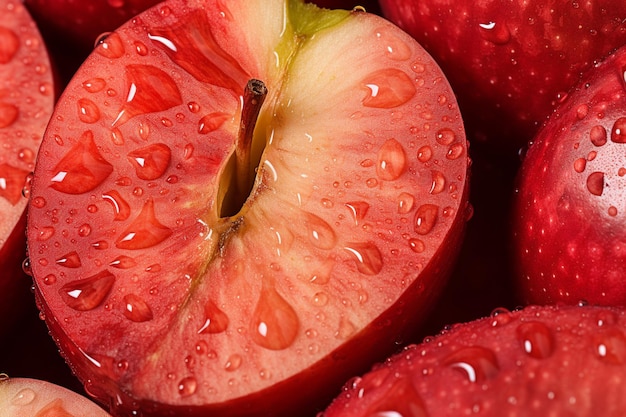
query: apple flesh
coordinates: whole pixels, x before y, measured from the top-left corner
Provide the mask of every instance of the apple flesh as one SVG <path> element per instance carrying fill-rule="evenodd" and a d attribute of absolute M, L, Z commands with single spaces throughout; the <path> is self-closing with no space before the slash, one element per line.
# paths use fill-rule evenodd
<path fill-rule="evenodd" d="M 453 92 L 437 64 L 412 38 L 381 17 L 362 12 L 324 10 L 298 1 L 167 1 L 135 18 L 105 39 L 83 64 L 62 95 L 45 136 L 32 185 L 28 226 L 29 251 L 38 302 L 59 348 L 89 392 L 120 415 L 259 415 L 291 415 L 319 410 L 349 376 L 390 353 L 421 322 L 442 289 L 458 251 L 466 221 L 469 157 L 461 118 Z M 259 96 L 244 94 L 250 80 L 257 80 L 268 90 Z M 249 184 L 239 179 L 251 172 Z M 264 101 L 255 111 L 254 98 Z"/>
<path fill-rule="evenodd" d="M 27 299 L 29 283 L 22 271 L 22 262 L 26 256 L 25 239 L 25 212 L 27 200 L 22 193 L 33 170 L 40 142 L 52 111 L 55 96 L 53 76 L 45 45 L 33 21 L 21 2 L 0 0 L 0 142 L 1 146 L 0 155 L 0 272 L 0 292 L 2 299 L 0 303 L 0 332 L 9 325 L 19 308 L 19 304 Z"/>
<path fill-rule="evenodd" d="M 5 374 L 0 374 L 0 407 L 3 417 L 21 417 L 25 416 L 36 417 L 69 417 L 78 416 L 101 417 L 111 417 L 108 413 L 92 401 L 64 387 L 41 380 L 29 378 L 10 378 Z"/>

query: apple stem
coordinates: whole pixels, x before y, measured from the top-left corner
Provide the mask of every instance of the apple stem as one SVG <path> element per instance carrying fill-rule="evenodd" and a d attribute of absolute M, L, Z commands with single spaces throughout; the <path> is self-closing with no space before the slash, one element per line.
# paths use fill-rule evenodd
<path fill-rule="evenodd" d="M 247 84 L 244 91 L 241 117 L 239 133 L 236 144 L 235 153 L 235 167 L 237 190 L 237 194 L 248 196 L 253 180 L 254 170 L 251 159 L 253 137 L 255 128 L 260 111 L 268 91 L 264 82 L 257 79 L 250 79 Z"/>

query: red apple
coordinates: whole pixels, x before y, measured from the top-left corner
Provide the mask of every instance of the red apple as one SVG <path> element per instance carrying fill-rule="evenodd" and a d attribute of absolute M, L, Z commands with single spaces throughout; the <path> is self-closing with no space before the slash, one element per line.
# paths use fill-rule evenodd
<path fill-rule="evenodd" d="M 519 177 L 519 188 L 514 205 L 514 255 L 519 286 L 526 301 L 532 303 L 579 302 L 584 300 L 593 304 L 626 305 L 626 241 L 624 237 L 626 233 L 626 140 L 624 134 L 626 121 L 624 109 L 626 105 L 625 73 L 626 69 L 626 49 L 622 48 L 591 71 L 560 106 L 537 136 L 525 157 Z"/>
<path fill-rule="evenodd" d="M 142 14 L 109 36 L 84 63 L 63 93 L 47 130 L 32 184 L 28 234 L 30 259 L 38 300 L 55 340 L 88 391 L 120 415 L 169 415 L 284 415 L 304 414 L 335 393 L 346 377 L 396 348 L 396 343 L 416 327 L 439 294 L 455 258 L 466 222 L 468 157 L 462 121 L 452 90 L 434 60 L 408 35 L 378 15 L 342 10 L 330 11 L 296 0 L 250 1 L 170 0 Z"/>
<path fill-rule="evenodd" d="M 568 0 L 464 0 L 452 2 L 448 0 L 381 0 L 382 14 L 415 37 L 433 56 L 442 67 L 459 98 L 459 102 L 469 132 L 487 143 L 488 147 L 514 161 L 518 150 L 526 145 L 558 103 L 578 80 L 581 74 L 609 52 L 626 42 L 626 3 L 609 0 L 572 1 Z"/>
<path fill-rule="evenodd" d="M 110 415 L 89 399 L 63 387 L 45 381 L 29 378 L 10 378 L 5 374 L 0 374 L 0 409 L 3 417 L 77 417 L 81 416 L 90 417 L 110 417 Z"/>
<path fill-rule="evenodd" d="M 51 114 L 54 100 L 54 89 L 53 76 L 45 46 L 36 26 L 21 2 L 10 0 L 0 0 L 0 209 L 0 284 L 0 294 L 2 298 L 0 305 L 0 334 L 6 329 L 16 315 L 20 304 L 30 297 L 28 290 L 31 284 L 22 271 L 22 262 L 26 256 L 25 237 L 25 212 L 27 200 L 21 193 L 35 165 L 36 155 L 47 123 Z"/>

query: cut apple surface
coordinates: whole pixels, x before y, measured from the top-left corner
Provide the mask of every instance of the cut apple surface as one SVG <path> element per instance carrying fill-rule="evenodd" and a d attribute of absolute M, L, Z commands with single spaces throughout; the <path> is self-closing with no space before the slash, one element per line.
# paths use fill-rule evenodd
<path fill-rule="evenodd" d="M 119 415 L 259 415 L 273 415 L 311 412 L 339 389 L 346 378 L 387 354 L 421 321 L 440 291 L 455 260 L 466 220 L 469 158 L 462 122 L 452 90 L 432 58 L 408 35 L 378 16 L 362 12 L 328 11 L 296 1 L 168 1 L 131 20 L 104 40 L 82 66 L 62 95 L 45 136 L 32 185 L 28 226 L 29 253 L 38 301 L 56 342 L 87 390 Z"/>
<path fill-rule="evenodd" d="M 8 318 L 0 321 L 0 328 L 4 328 L 10 322 L 9 318 L 16 316 L 14 308 L 23 297 L 16 297 L 20 283 L 26 283 L 21 270 L 21 265 L 25 255 L 25 239 L 24 235 L 25 221 L 24 213 L 28 200 L 21 194 L 30 174 L 33 170 L 38 149 L 48 120 L 51 114 L 54 101 L 53 75 L 44 43 L 33 21 L 21 2 L 0 0 L 0 205 L 0 279 L 0 293 L 4 300 L 0 304 L 0 316 Z"/>

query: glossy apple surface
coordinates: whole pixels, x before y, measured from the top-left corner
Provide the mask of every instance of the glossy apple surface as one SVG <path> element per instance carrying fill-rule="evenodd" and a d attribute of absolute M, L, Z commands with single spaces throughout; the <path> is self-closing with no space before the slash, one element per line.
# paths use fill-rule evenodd
<path fill-rule="evenodd" d="M 296 1 L 171 1 L 147 11 L 104 40 L 78 71 L 61 98 L 46 133 L 32 186 L 28 231 L 29 253 L 38 301 L 60 349 L 89 392 L 119 414 L 166 415 L 257 415 L 260 409 L 276 415 L 310 411 L 335 392 L 348 375 L 395 349 L 404 334 L 414 330 L 439 294 L 454 263 L 466 221 L 469 162 L 463 125 L 453 92 L 436 63 L 412 38 L 379 16 L 362 12 L 324 10 Z"/>

